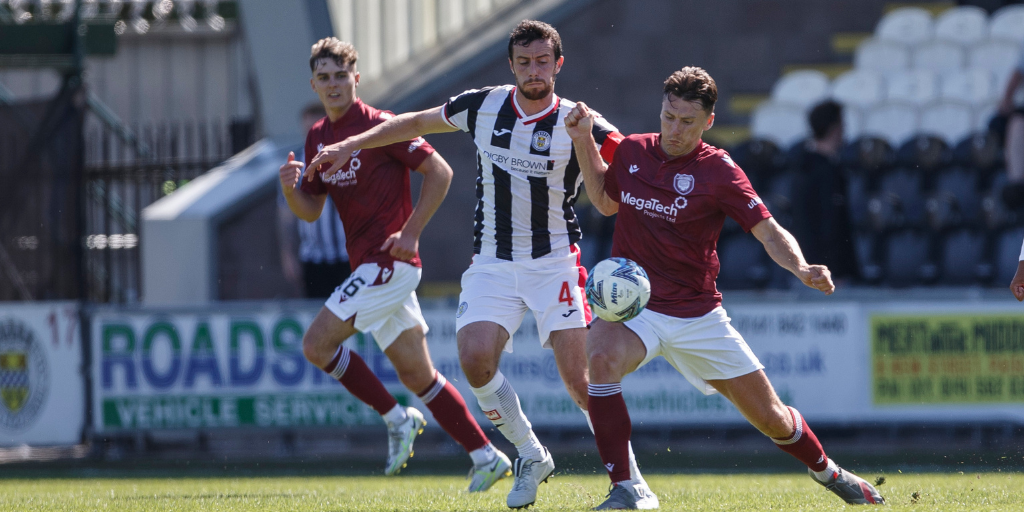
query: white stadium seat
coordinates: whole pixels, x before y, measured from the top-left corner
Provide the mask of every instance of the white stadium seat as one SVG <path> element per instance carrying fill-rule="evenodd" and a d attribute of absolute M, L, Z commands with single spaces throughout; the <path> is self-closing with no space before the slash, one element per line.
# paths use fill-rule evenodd
<path fill-rule="evenodd" d="M 918 131 L 918 110 L 909 104 L 886 103 L 873 108 L 866 113 L 862 135 L 876 137 L 888 142 L 893 148 L 897 148 L 912 138 Z"/>
<path fill-rule="evenodd" d="M 854 58 L 855 68 L 862 69 L 880 71 L 884 72 L 889 71 L 907 69 L 910 64 L 910 52 L 907 46 L 899 43 L 874 39 L 868 39 L 861 43 L 857 48 Z"/>
<path fill-rule="evenodd" d="M 801 70 L 788 73 L 776 82 L 772 90 L 771 99 L 775 102 L 792 104 L 807 108 L 811 107 L 829 97 L 830 85 L 828 76 L 817 70 Z"/>
<path fill-rule="evenodd" d="M 944 11 L 935 21 L 935 40 L 947 41 L 964 45 L 970 45 L 975 44 L 987 38 L 989 33 L 989 21 L 987 13 L 984 9 L 976 6 L 961 6 Z"/>
<path fill-rule="evenodd" d="M 950 71 L 942 75 L 940 81 L 940 97 L 945 100 L 951 100 L 964 101 L 976 106 L 985 105 L 997 99 L 994 84 L 994 76 L 989 70 L 980 68 L 974 68 Z"/>
<path fill-rule="evenodd" d="M 986 42 L 972 47 L 968 59 L 968 67 L 986 69 L 993 73 L 996 79 L 996 88 L 1001 91 L 1018 63 L 1020 58 L 1021 44 L 1007 39 L 993 39 Z"/>
<path fill-rule="evenodd" d="M 751 127 L 752 137 L 770 140 L 784 150 L 807 137 L 810 131 L 806 113 L 802 107 L 768 101 L 761 104 L 755 110 L 752 116 Z"/>
<path fill-rule="evenodd" d="M 964 68 L 966 61 L 966 53 L 961 45 L 943 41 L 934 41 L 917 47 L 913 52 L 911 60 L 911 66 L 916 69 L 925 69 L 940 72 Z"/>
<path fill-rule="evenodd" d="M 992 39 L 1007 39 L 1015 41 L 1019 43 L 1024 43 L 1024 5 L 1009 5 L 1000 9 L 993 14 L 990 21 L 989 34 Z"/>
<path fill-rule="evenodd" d="M 923 9 L 914 7 L 908 7 L 894 10 L 885 15 L 879 22 L 875 31 L 875 38 L 911 45 L 918 44 L 932 39 L 934 31 L 934 22 L 929 12 Z"/>
<path fill-rule="evenodd" d="M 940 102 L 923 109 L 920 115 L 920 122 L 919 133 L 940 138 L 952 147 L 970 135 L 975 131 L 975 127 L 972 108 L 969 104 L 960 102 Z"/>
<path fill-rule="evenodd" d="M 863 109 L 872 107 L 884 101 L 885 97 L 884 82 L 880 73 L 869 70 L 852 70 L 841 75 L 833 82 L 831 94 L 833 99 L 845 105 Z"/>
<path fill-rule="evenodd" d="M 938 78 L 933 71 L 925 69 L 915 69 L 890 74 L 886 78 L 886 99 L 890 101 L 910 103 L 919 106 L 934 102 L 939 96 Z"/>

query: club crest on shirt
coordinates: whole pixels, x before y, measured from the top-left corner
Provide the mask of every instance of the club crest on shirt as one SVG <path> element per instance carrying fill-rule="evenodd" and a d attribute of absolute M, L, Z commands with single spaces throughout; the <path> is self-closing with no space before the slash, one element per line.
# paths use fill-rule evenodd
<path fill-rule="evenodd" d="M 458 308 L 456 317 L 459 318 L 465 313 L 468 308 L 468 303 L 466 302 L 462 302 L 459 306 Z"/>
<path fill-rule="evenodd" d="M 532 148 L 537 151 L 546 151 L 550 147 L 551 141 L 551 137 L 550 133 L 543 131 L 538 131 L 533 134 L 532 141 Z"/>
<path fill-rule="evenodd" d="M 681 195 L 686 195 L 692 191 L 694 187 L 695 181 L 693 176 L 688 174 L 676 174 L 673 184 L 676 191 Z"/>

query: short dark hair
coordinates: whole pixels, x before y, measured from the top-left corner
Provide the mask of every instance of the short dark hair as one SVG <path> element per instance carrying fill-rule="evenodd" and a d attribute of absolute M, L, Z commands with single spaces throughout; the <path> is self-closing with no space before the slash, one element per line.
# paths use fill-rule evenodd
<path fill-rule="evenodd" d="M 718 98 L 717 86 L 714 80 L 704 69 L 699 67 L 687 66 L 673 73 L 665 80 L 663 91 L 665 95 L 672 95 L 687 101 L 699 101 L 704 109 L 708 114 L 712 113 Z"/>
<path fill-rule="evenodd" d="M 547 23 L 535 20 L 522 20 L 511 32 L 508 44 L 508 56 L 510 60 L 513 58 L 513 46 L 526 46 L 537 40 L 546 40 L 551 42 L 553 48 L 555 61 L 562 56 L 562 45 L 560 37 L 556 29 Z"/>
<path fill-rule="evenodd" d="M 316 64 L 320 59 L 327 58 L 331 59 L 340 66 L 349 65 L 354 65 L 358 59 L 358 53 L 353 45 L 347 42 L 344 42 L 334 37 L 327 37 L 316 42 L 311 48 L 310 65 L 311 71 L 315 73 Z"/>
<path fill-rule="evenodd" d="M 842 125 L 842 105 L 835 101 L 831 100 L 827 100 L 813 107 L 809 115 L 809 122 L 815 139 L 823 139 L 837 125 Z"/>

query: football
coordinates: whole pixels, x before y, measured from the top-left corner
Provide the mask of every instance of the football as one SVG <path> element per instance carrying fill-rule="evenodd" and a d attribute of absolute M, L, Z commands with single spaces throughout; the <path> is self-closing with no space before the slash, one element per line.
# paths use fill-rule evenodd
<path fill-rule="evenodd" d="M 588 301 L 594 313 L 603 320 L 614 322 L 622 322 L 636 317 L 646 306 L 651 294 L 650 282 L 644 269 L 631 260 L 624 258 L 614 257 L 598 262 L 591 271 L 586 282 L 585 290 Z"/>

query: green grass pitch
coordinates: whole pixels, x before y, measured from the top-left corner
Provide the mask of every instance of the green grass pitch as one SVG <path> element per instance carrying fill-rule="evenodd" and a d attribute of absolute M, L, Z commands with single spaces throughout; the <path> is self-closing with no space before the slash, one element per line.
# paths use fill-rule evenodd
<path fill-rule="evenodd" d="M 487 493 L 467 494 L 467 480 L 453 476 L 400 476 L 396 478 L 340 476 L 293 477 L 203 478 L 80 478 L 0 479 L 0 511 L 228 511 L 382 511 L 507 510 L 504 498 L 512 483 L 505 478 Z M 714 511 L 767 510 L 851 510 L 849 506 L 814 483 L 805 474 L 651 475 L 646 478 L 661 500 L 661 510 Z M 998 511 L 1024 511 L 1024 473 L 980 472 L 927 474 L 889 473 L 880 489 L 890 503 L 889 510 Z M 557 475 L 541 487 L 537 502 L 530 510 L 586 510 L 602 502 L 608 482 L 604 475 Z M 877 475 L 863 474 L 873 481 Z"/>

